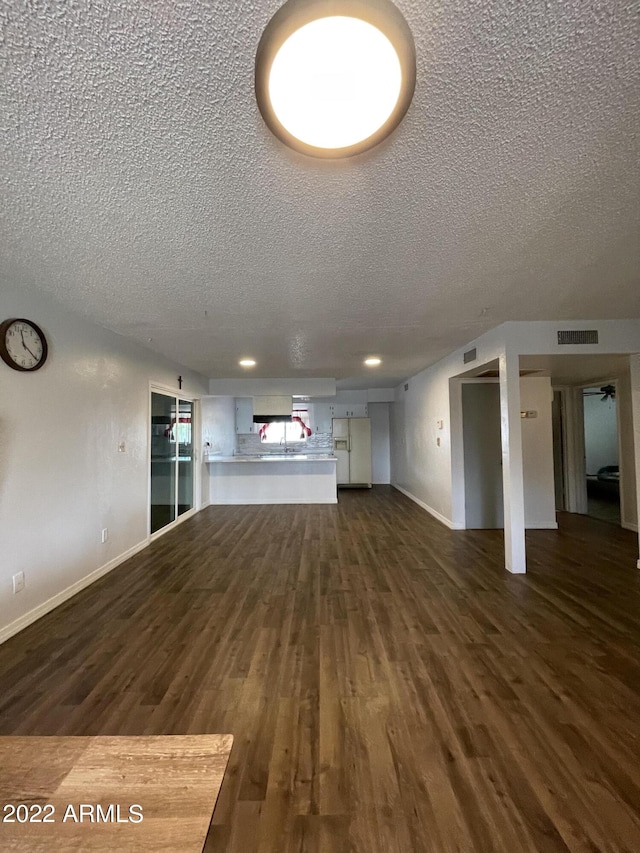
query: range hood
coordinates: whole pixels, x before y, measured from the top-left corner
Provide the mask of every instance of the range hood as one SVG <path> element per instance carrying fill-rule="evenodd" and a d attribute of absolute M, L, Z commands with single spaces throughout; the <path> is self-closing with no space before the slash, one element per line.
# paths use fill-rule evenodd
<path fill-rule="evenodd" d="M 255 423 L 291 422 L 292 412 L 292 398 L 285 396 L 257 396 L 253 398 L 253 408 L 254 410 L 253 421 Z"/>
<path fill-rule="evenodd" d="M 262 415 L 255 415 L 254 413 L 253 423 L 260 424 L 276 423 L 280 422 L 284 422 L 291 423 L 291 413 L 287 416 L 283 415 L 266 414 Z"/>

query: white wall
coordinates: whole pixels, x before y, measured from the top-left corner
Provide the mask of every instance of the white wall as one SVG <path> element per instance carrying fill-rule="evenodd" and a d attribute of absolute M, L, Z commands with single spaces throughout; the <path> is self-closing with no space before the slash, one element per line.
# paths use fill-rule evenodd
<path fill-rule="evenodd" d="M 586 469 L 587 475 L 595 475 L 601 467 L 609 465 L 618 465 L 618 434 L 616 401 L 610 399 L 602 402 L 602 393 L 597 389 L 584 389 L 598 391 L 597 395 L 585 395 L 583 403 L 584 408 L 585 453 Z"/>
<path fill-rule="evenodd" d="M 464 523 L 464 490 L 458 487 L 463 480 L 463 460 L 462 431 L 456 425 L 461 413 L 461 394 L 459 377 L 467 369 L 494 362 L 506 350 L 522 355 L 549 354 L 578 355 L 583 354 L 632 353 L 640 349 L 640 320 L 608 321 L 560 321 L 508 322 L 460 348 L 439 362 L 399 385 L 391 413 L 391 482 L 451 528 L 461 528 Z M 600 341 L 599 345 L 558 345 L 557 336 L 558 329 L 585 329 L 598 329 Z M 464 366 L 463 353 L 473 347 L 477 348 L 477 357 L 472 364 Z M 444 428 L 439 431 L 436 425 L 439 420 L 444 420 Z M 629 504 L 635 506 L 635 496 L 631 495 Z M 629 490 L 634 485 L 629 477 Z"/>
<path fill-rule="evenodd" d="M 81 588 L 89 575 L 98 575 L 147 542 L 148 531 L 149 421 L 149 388 L 151 381 L 177 390 L 179 373 L 184 379 L 182 394 L 195 397 L 207 390 L 207 380 L 134 344 L 124 338 L 73 315 L 42 296 L 3 288 L 0 294 L 0 315 L 3 319 L 15 316 L 33 319 L 44 331 L 49 343 L 49 357 L 44 367 L 32 374 L 18 373 L 0 361 L 0 391 L 3 403 L 0 419 L 0 539 L 4 551 L 0 569 L 0 641 L 48 610 L 47 601 L 62 599 L 69 587 Z M 12 591 L 12 576 L 19 571 L 25 572 L 26 588 L 15 596 Z M 101 529 L 109 528 L 109 540 L 101 545 Z M 126 453 L 118 453 L 117 444 L 126 441 Z"/>
<path fill-rule="evenodd" d="M 208 452 L 215 455 L 232 456 L 234 452 L 236 441 L 235 414 L 235 397 L 206 397 L 201 400 L 202 441 L 209 443 Z"/>
<path fill-rule="evenodd" d="M 389 403 L 368 403 L 368 411 L 371 422 L 372 481 L 373 484 L 390 484 L 390 426 Z"/>
<path fill-rule="evenodd" d="M 521 420 L 523 459 L 525 523 L 526 528 L 553 528 L 557 527 L 555 508 L 555 487 L 553 461 L 552 408 L 553 394 L 550 377 L 521 377 L 520 384 L 521 410 L 537 412 L 537 417 Z"/>
<path fill-rule="evenodd" d="M 499 388 L 497 382 L 476 382 L 463 385 L 464 421 L 465 523 L 468 528 L 487 528 L 503 526 L 503 517 Z M 537 416 L 521 420 L 524 488 L 524 515 L 526 528 L 556 528 L 552 422 L 552 392 L 550 379 L 546 377 L 521 377 L 520 382 L 521 410 L 535 412 Z"/>
<path fill-rule="evenodd" d="M 209 384 L 209 394 L 219 396 L 249 397 L 256 396 L 285 395 L 285 396 L 300 395 L 317 397 L 322 396 L 333 396 L 336 392 L 336 380 L 331 378 L 282 378 L 278 379 L 258 378 L 246 377 L 248 378 L 223 379 L 210 379 Z"/>
<path fill-rule="evenodd" d="M 450 397 L 449 381 L 464 371 L 463 353 L 467 347 L 460 349 L 398 386 L 390 420 L 391 450 L 391 482 L 444 523 L 456 529 L 464 526 L 464 488 L 458 489 L 454 512 L 454 497 L 452 489 L 453 471 L 456 479 L 463 478 L 463 457 L 461 403 L 461 389 L 457 380 Z M 503 327 L 488 333 L 476 341 L 477 357 L 475 364 L 482 364 L 497 359 L 504 350 L 505 343 Z"/>

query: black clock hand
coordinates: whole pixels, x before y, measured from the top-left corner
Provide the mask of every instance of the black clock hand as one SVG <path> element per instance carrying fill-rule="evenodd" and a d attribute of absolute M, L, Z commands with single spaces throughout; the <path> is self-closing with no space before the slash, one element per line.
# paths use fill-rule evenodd
<path fill-rule="evenodd" d="M 24 338 L 24 333 L 21 328 L 21 332 L 22 344 L 23 346 L 32 357 L 37 360 L 37 356 L 32 352 L 26 344 Z"/>

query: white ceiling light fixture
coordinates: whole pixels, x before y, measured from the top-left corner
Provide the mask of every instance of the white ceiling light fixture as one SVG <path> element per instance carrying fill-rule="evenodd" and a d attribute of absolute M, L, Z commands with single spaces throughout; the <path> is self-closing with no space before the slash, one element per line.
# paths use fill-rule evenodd
<path fill-rule="evenodd" d="M 391 0 L 289 0 L 272 18 L 264 32 L 257 51 L 255 81 L 257 102 L 266 124 L 279 139 L 293 149 L 316 157 L 335 158 L 352 156 L 375 146 L 393 131 L 403 118 L 410 104 L 415 86 L 415 45 L 407 22 Z"/>
<path fill-rule="evenodd" d="M 377 357 L 369 357 L 364 361 L 365 365 L 370 366 L 377 366 L 381 364 L 381 359 Z"/>
<path fill-rule="evenodd" d="M 243 367 L 254 367 L 256 364 L 255 360 L 248 358 L 244 358 L 239 361 L 239 365 Z"/>

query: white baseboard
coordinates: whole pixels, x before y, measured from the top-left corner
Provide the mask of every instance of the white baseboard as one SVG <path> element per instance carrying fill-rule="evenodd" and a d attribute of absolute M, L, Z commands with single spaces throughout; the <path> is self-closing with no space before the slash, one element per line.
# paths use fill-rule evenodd
<path fill-rule="evenodd" d="M 431 507 L 411 493 L 402 487 L 395 483 L 391 483 L 392 487 L 398 490 L 426 511 L 431 515 L 450 529 L 455 530 L 463 529 L 462 525 L 453 522 Z"/>
<path fill-rule="evenodd" d="M 452 522 L 444 516 L 398 484 L 392 483 L 392 487 L 398 490 L 420 506 L 435 518 L 450 529 L 455 530 L 461 530 L 466 529 L 462 524 Z M 556 521 L 552 521 L 544 523 L 527 524 L 525 529 L 549 529 L 554 530 L 558 529 L 558 525 Z"/>
<path fill-rule="evenodd" d="M 90 585 L 128 559 L 147 547 L 150 540 L 146 539 L 139 543 L 63 590 L 0 630 L 0 644 L 16 634 Z"/>
<path fill-rule="evenodd" d="M 638 527 L 637 523 L 629 522 L 621 522 L 621 527 L 630 531 L 638 533 Z"/>

